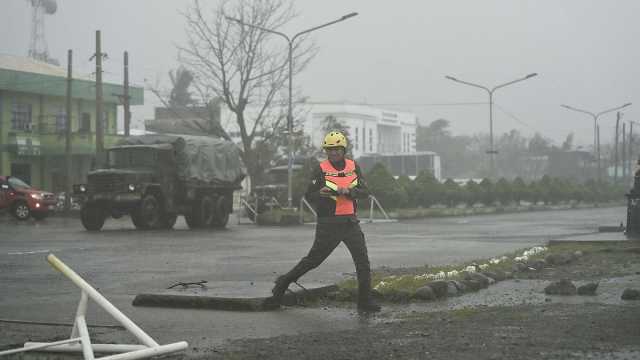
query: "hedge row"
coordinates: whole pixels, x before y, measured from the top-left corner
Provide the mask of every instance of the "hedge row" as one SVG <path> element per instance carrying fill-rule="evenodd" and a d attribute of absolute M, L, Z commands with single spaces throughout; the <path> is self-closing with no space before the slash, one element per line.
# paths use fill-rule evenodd
<path fill-rule="evenodd" d="M 406 176 L 395 179 L 382 163 L 374 166 L 365 176 L 371 191 L 387 209 L 429 207 L 439 204 L 454 207 L 463 204 L 470 206 L 477 204 L 483 204 L 489 206 L 498 204 L 507 205 L 524 201 L 533 203 L 556 204 L 569 201 L 586 202 L 593 203 L 624 199 L 625 188 L 607 183 L 601 183 L 591 180 L 582 183 L 560 178 L 552 178 L 546 175 L 539 180 L 527 183 L 520 178 L 516 178 L 512 181 L 502 178 L 493 183 L 490 179 L 486 178 L 478 183 L 470 180 L 465 184 L 459 185 L 450 178 L 441 184 L 429 171 L 422 172 L 413 180 Z"/>

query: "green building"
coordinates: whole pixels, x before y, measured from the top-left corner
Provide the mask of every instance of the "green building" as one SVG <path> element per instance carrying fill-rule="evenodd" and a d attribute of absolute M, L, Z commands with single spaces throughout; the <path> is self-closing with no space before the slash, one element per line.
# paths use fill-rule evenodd
<path fill-rule="evenodd" d="M 66 170 L 65 165 L 66 94 L 67 78 L 66 69 L 27 58 L 0 54 L 0 175 L 11 175 L 16 176 L 39 188 L 55 192 L 64 191 Z M 95 95 L 96 91 L 95 80 L 75 76 L 73 81 L 71 122 L 72 138 L 72 183 L 85 182 L 96 152 L 95 134 L 96 108 Z M 120 103 L 120 95 L 124 93 L 122 85 L 103 83 L 104 103 L 104 144 L 105 148 L 116 143 L 120 135 L 117 135 L 117 108 Z M 139 87 L 130 87 L 130 105 L 143 105 L 143 89 Z"/>

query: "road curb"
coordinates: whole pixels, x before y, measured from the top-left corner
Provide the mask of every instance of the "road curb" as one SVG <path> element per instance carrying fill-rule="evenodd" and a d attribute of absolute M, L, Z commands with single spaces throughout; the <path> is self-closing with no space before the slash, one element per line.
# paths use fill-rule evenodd
<path fill-rule="evenodd" d="M 132 303 L 133 306 L 175 308 L 202 309 L 230 311 L 252 312 L 267 311 L 271 311 L 277 309 L 269 305 L 267 301 L 271 297 L 222 297 L 202 295 L 181 295 L 157 293 L 137 294 Z M 282 299 L 282 305 L 289 306 L 299 305 L 309 301 L 313 301 L 331 292 L 339 290 L 337 285 L 329 285 L 320 287 L 287 292 Z"/>
<path fill-rule="evenodd" d="M 623 244 L 632 242 L 634 240 L 551 240 L 548 242 L 548 246 L 552 246 L 570 244 L 578 244 L 587 245 L 585 244 L 594 245 L 604 245 Z"/>

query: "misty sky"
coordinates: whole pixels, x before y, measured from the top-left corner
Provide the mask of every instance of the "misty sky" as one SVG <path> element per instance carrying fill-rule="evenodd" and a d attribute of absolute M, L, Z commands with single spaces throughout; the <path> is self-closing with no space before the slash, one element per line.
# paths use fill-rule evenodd
<path fill-rule="evenodd" d="M 588 116 L 568 111 L 558 106 L 564 103 L 596 112 L 630 102 L 637 104 L 625 110 L 624 120 L 639 120 L 640 111 L 637 36 L 640 32 L 640 0 L 601 1 L 587 0 L 500 0 L 432 1 L 324 0 L 296 2 L 299 17 L 285 31 L 293 33 L 356 11 L 359 16 L 313 33 L 320 52 L 306 71 L 294 79 L 294 84 L 313 101 L 346 101 L 385 104 L 390 108 L 415 112 L 426 123 L 441 118 L 450 119 L 454 134 L 488 133 L 488 105 L 433 105 L 487 101 L 487 92 L 445 80 L 445 74 L 491 87 L 537 71 L 538 77 L 498 90 L 495 97 L 494 133 L 499 134 L 514 128 L 529 136 L 537 131 L 560 144 L 569 132 L 574 132 L 577 144 L 590 146 L 593 141 L 593 121 Z M 66 61 L 66 49 L 74 49 L 76 71 L 91 73 L 93 64 L 88 60 L 94 50 L 95 30 L 102 29 L 104 49 L 110 58 L 105 65 L 105 80 L 121 83 L 122 51 L 129 50 L 131 61 L 132 81 L 137 84 L 169 87 L 167 72 L 178 64 L 176 45 L 184 40 L 184 20 L 179 13 L 187 7 L 191 0 L 58 0 L 58 12 L 45 20 L 50 54 L 62 62 Z M 28 50 L 30 23 L 29 3 L 24 0 L 0 0 L 0 53 L 25 55 Z M 615 113 L 600 119 L 602 143 L 611 141 L 615 124 Z M 159 103 L 151 93 L 146 92 L 146 107 L 134 109 L 134 120 L 151 117 L 153 106 Z"/>

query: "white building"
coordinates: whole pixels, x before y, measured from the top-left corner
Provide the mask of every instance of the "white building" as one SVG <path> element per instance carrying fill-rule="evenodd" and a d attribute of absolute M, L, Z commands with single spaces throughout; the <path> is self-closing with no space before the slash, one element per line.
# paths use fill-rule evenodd
<path fill-rule="evenodd" d="M 311 138 L 313 145 L 319 148 L 325 135 L 326 118 L 332 117 L 348 128 L 351 143 L 350 148 L 354 159 L 375 154 L 376 158 L 388 157 L 387 162 L 399 157 L 403 157 L 407 155 L 416 155 L 416 134 L 418 123 L 416 115 L 412 113 L 386 109 L 363 104 L 316 102 L 308 102 L 301 104 L 296 104 L 294 117 L 301 119 L 303 133 Z M 240 141 L 233 115 L 227 110 L 222 112 L 222 123 L 224 128 L 235 140 Z M 423 152 L 419 154 L 422 159 L 429 154 L 430 159 L 423 160 L 425 164 L 432 164 L 426 167 L 439 179 L 440 174 L 440 160 L 438 154 Z M 410 171 L 404 171 L 407 167 L 398 165 L 389 168 L 395 176 L 403 175 L 416 176 Z M 286 109 L 277 109 L 270 112 L 284 117 Z M 246 118 L 250 120 L 252 111 L 248 109 Z"/>
<path fill-rule="evenodd" d="M 331 103 L 305 103 L 302 113 L 305 117 L 304 126 L 304 132 L 311 136 L 314 145 L 320 146 L 324 135 L 323 127 L 327 118 L 331 116 L 336 118 L 338 122 L 348 127 L 352 144 L 351 149 L 354 159 L 366 154 L 407 154 L 415 152 L 415 142 L 417 123 L 417 116 L 412 113 L 382 109 L 368 105 Z"/>

